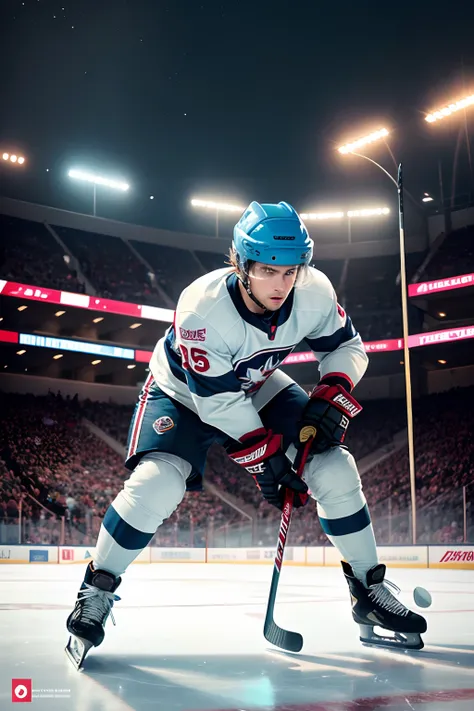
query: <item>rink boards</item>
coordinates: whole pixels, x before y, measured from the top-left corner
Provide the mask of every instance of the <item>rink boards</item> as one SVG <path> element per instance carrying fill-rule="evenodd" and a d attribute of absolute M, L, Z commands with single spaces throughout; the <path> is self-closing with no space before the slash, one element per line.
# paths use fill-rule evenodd
<path fill-rule="evenodd" d="M 245 564 L 270 565 L 274 563 L 275 551 L 274 547 L 228 548 L 176 548 L 146 547 L 138 556 L 134 563 L 174 563 Z M 453 545 L 380 546 L 378 550 L 380 562 L 386 563 L 388 567 L 453 569 L 474 570 L 474 545 L 453 544 Z M 74 564 L 84 563 L 91 559 L 94 551 L 93 547 L 73 546 L 21 545 L 9 544 L 0 546 L 0 563 L 31 563 Z M 309 547 L 295 547 L 289 546 L 285 548 L 284 562 L 285 566 L 339 566 L 341 558 L 339 552 L 331 546 Z"/>

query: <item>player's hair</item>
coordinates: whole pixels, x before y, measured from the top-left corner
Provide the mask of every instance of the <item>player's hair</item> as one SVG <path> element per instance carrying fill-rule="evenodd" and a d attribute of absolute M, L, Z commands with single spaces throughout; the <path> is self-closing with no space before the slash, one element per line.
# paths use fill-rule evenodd
<path fill-rule="evenodd" d="M 233 268 L 235 272 L 242 272 L 242 268 L 240 264 L 236 253 L 233 247 L 230 247 L 228 252 L 227 259 L 225 263 Z M 254 260 L 247 260 L 247 267 L 249 271 L 251 267 L 255 262 Z"/>

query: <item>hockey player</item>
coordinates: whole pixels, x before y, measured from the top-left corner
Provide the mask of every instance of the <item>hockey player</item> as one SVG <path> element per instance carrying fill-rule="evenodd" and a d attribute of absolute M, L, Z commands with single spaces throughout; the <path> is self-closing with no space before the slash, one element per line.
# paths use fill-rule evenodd
<path fill-rule="evenodd" d="M 309 496 L 316 500 L 322 528 L 343 559 L 342 568 L 350 589 L 353 619 L 359 624 L 363 643 L 419 649 L 424 645 L 419 635 L 427 630 L 424 618 L 408 610 L 390 591 L 395 587 L 384 580 L 385 566 L 378 561 L 372 524 L 354 459 L 343 443 L 349 422 L 362 409 L 350 393 L 366 371 L 368 361 L 361 339 L 344 310 L 338 304 L 332 284 L 324 274 L 310 266 L 314 245 L 296 211 L 285 202 L 262 205 L 252 201 L 235 227 L 230 257 L 232 266 L 201 276 L 180 294 L 173 324 L 156 346 L 150 362 L 150 373 L 142 389 L 130 427 L 126 465 L 132 473 L 105 514 L 94 553 L 67 624 L 71 636 L 66 650 L 78 668 L 89 648 L 103 643 L 105 623 L 113 606 L 122 575 L 180 503 L 186 490 L 200 490 L 207 451 L 213 442 L 224 444 L 230 457 L 244 469 L 242 476 L 252 475 L 266 500 L 281 509 L 286 486 L 294 490 L 294 506 L 304 506 Z M 303 339 L 315 353 L 320 365 L 320 380 L 310 396 L 278 368 L 286 357 Z M 318 428 L 302 480 L 292 468 L 300 428 L 309 424 Z M 392 637 L 375 635 L 374 624 L 392 632 Z"/>

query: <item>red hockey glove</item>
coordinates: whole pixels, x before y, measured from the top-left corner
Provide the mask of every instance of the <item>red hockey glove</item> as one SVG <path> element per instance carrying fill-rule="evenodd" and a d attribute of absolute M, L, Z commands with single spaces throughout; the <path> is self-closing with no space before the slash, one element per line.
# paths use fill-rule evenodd
<path fill-rule="evenodd" d="M 331 447 L 343 445 L 349 423 L 362 409 L 361 405 L 340 385 L 320 384 L 313 389 L 308 402 L 303 412 L 302 419 L 298 424 L 299 431 L 306 426 L 311 425 L 315 427 L 317 432 L 311 449 L 312 453 L 322 453 Z"/>
<path fill-rule="evenodd" d="M 291 463 L 282 450 L 282 435 L 273 434 L 270 429 L 267 433 L 264 429 L 258 431 L 251 437 L 244 441 L 241 448 L 228 450 L 230 458 L 249 472 L 253 477 L 264 498 L 273 505 L 282 510 L 285 496 L 285 488 L 294 489 L 294 508 L 306 505 L 308 498 L 306 483 L 293 471 Z"/>

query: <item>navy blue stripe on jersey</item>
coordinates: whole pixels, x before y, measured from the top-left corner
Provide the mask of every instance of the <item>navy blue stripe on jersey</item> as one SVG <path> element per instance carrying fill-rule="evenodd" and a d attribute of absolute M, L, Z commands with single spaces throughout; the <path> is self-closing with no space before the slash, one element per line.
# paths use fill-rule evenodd
<path fill-rule="evenodd" d="M 173 376 L 185 384 L 187 383 L 186 372 L 182 366 L 181 360 L 180 356 L 176 353 L 172 347 L 175 339 L 175 335 L 173 327 L 171 326 L 164 342 L 164 348 L 168 363 Z"/>
<path fill-rule="evenodd" d="M 370 525 L 371 521 L 367 505 L 352 515 L 336 519 L 327 519 L 320 517 L 321 526 L 323 530 L 327 535 L 338 536 L 350 534 L 363 530 Z"/>
<path fill-rule="evenodd" d="M 316 338 L 312 338 L 306 337 L 304 340 L 314 352 L 330 353 L 334 351 L 341 345 L 355 337 L 357 333 L 349 316 L 347 316 L 345 325 L 330 335 Z"/>
<path fill-rule="evenodd" d="M 148 545 L 154 534 L 140 531 L 129 524 L 119 515 L 111 504 L 107 510 L 103 520 L 103 524 L 105 528 L 115 541 L 123 548 L 127 550 L 140 550 Z"/>
<path fill-rule="evenodd" d="M 235 374 L 234 370 L 229 371 L 219 376 L 207 376 L 199 374 L 192 370 L 188 370 L 186 374 L 188 386 L 192 393 L 200 397 L 209 397 L 219 393 L 234 392 L 239 392 L 242 386 Z"/>
<path fill-rule="evenodd" d="M 171 327 L 165 340 L 164 344 L 169 366 L 174 376 L 182 382 L 186 383 L 192 393 L 202 397 L 209 397 L 216 394 L 226 392 L 237 392 L 241 390 L 242 385 L 238 380 L 233 369 L 219 376 L 204 376 L 192 370 L 186 370 L 182 367 L 182 363 L 181 359 L 172 347 L 175 337 L 174 329 Z"/>
<path fill-rule="evenodd" d="M 290 293 L 280 309 L 275 312 L 270 312 L 263 314 L 257 314 L 250 311 L 245 304 L 238 285 L 239 281 L 235 273 L 231 273 L 227 279 L 227 288 L 232 301 L 240 316 L 247 322 L 270 336 L 271 335 L 271 326 L 281 327 L 290 317 L 292 311 L 294 298 L 294 288 Z"/>

